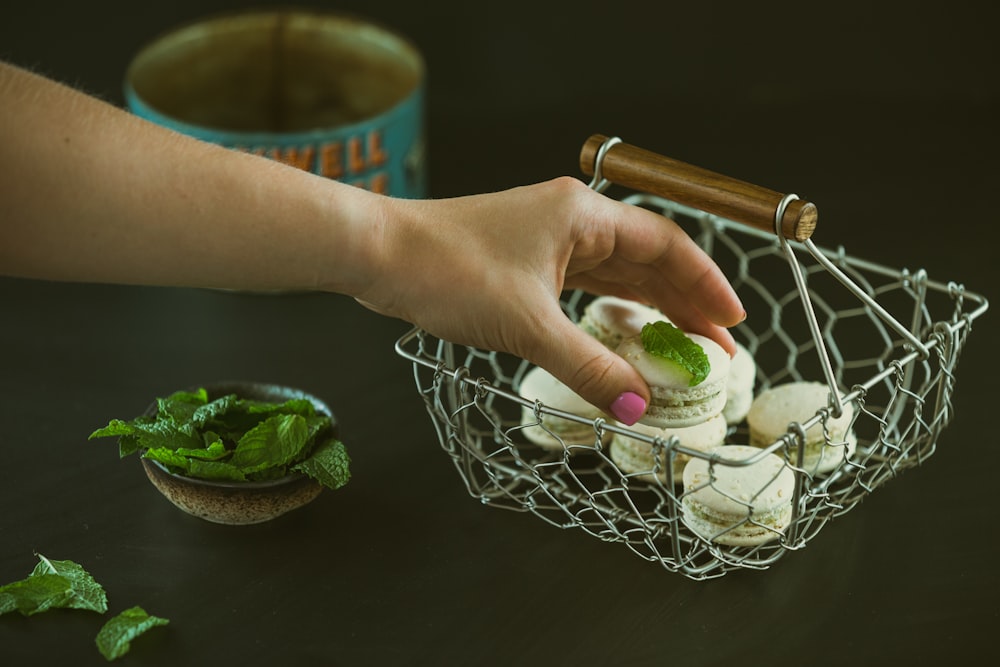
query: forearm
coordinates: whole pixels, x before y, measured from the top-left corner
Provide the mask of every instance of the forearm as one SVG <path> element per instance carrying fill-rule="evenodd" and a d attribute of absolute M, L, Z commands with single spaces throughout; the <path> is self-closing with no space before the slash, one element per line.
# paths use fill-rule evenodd
<path fill-rule="evenodd" d="M 266 289 L 324 289 L 354 294 L 368 281 L 373 261 L 370 256 L 380 228 L 384 198 L 261 158 L 196 141 L 138 119 L 124 111 L 73 90 L 0 63 L 0 201 L 4 207 L 0 224 L 0 273 L 45 279 Z"/>

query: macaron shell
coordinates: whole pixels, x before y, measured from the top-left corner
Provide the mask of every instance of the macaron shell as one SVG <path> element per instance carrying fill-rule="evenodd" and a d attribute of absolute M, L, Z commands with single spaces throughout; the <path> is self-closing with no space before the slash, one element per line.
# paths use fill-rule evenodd
<path fill-rule="evenodd" d="M 827 444 L 824 440 L 806 444 L 802 469 L 811 475 L 826 474 L 833 471 L 845 461 L 850 459 L 856 450 L 857 442 L 856 436 L 853 431 L 848 433 L 844 440 Z M 791 447 L 789 453 L 789 460 L 792 465 L 797 465 L 797 447 Z"/>
<path fill-rule="evenodd" d="M 753 401 L 754 397 L 752 390 L 739 392 L 735 392 L 731 391 L 727 391 L 726 400 L 722 413 L 728 424 L 733 425 L 739 424 L 745 420 Z"/>
<path fill-rule="evenodd" d="M 690 339 L 701 347 L 708 359 L 710 366 L 709 375 L 700 383 L 693 386 L 689 384 L 691 375 L 671 362 L 651 354 L 645 350 L 639 335 L 632 336 L 623 340 L 617 349 L 618 354 L 627 360 L 640 374 L 651 388 L 656 387 L 672 390 L 693 398 L 715 393 L 724 388 L 728 377 L 731 361 L 729 354 L 714 340 L 697 334 L 686 334 Z"/>
<path fill-rule="evenodd" d="M 651 354 L 644 349 L 640 334 L 624 339 L 616 352 L 632 365 L 646 381 L 650 390 L 650 403 L 644 416 L 638 421 L 643 424 L 663 428 L 679 428 L 688 427 L 704 421 L 722 412 L 727 399 L 725 389 L 730 363 L 729 354 L 713 340 L 697 334 L 687 334 L 690 339 L 701 346 L 709 360 L 710 370 L 705 380 L 693 386 L 689 385 L 691 376 L 676 364 Z"/>
<path fill-rule="evenodd" d="M 726 384 L 727 402 L 723 410 L 726 419 L 729 424 L 737 424 L 743 421 L 746 417 L 754 398 L 754 389 L 756 377 L 756 363 L 752 355 L 747 348 L 736 342 L 736 352 L 731 360 L 729 373 Z"/>
<path fill-rule="evenodd" d="M 740 546 L 748 546 L 776 539 L 787 527 L 792 514 L 791 502 L 794 494 L 795 479 L 793 471 L 776 454 L 766 454 L 754 463 L 745 465 L 710 464 L 706 459 L 692 458 L 685 467 L 683 474 L 684 493 L 682 497 L 683 519 L 687 526 L 701 536 L 719 543 Z M 729 461 L 742 461 L 761 456 L 761 449 L 742 445 L 727 445 L 710 450 L 712 454 Z"/>
<path fill-rule="evenodd" d="M 640 333 L 643 326 L 650 322 L 669 320 L 657 309 L 634 301 L 612 296 L 600 296 L 593 300 L 585 309 L 579 323 L 580 327 L 611 349 L 616 349 L 622 339 Z"/>
<path fill-rule="evenodd" d="M 720 414 L 724 408 L 727 400 L 725 393 L 721 389 L 713 395 L 702 398 L 696 402 L 688 404 L 679 404 L 677 393 L 663 390 L 657 387 L 651 387 L 651 400 L 646 412 L 638 422 L 643 425 L 661 428 L 683 428 L 695 426 Z"/>
<path fill-rule="evenodd" d="M 518 390 L 522 397 L 532 402 L 538 401 L 547 407 L 570 413 L 588 420 L 593 420 L 606 417 L 603 412 L 585 400 L 541 367 L 532 367 L 522 378 Z M 541 421 L 544 427 L 537 425 L 538 419 L 533 408 L 522 406 L 521 424 L 526 426 L 517 430 L 532 442 L 547 449 L 562 449 L 564 445 L 582 445 L 597 444 L 597 434 L 592 424 L 582 423 L 552 415 L 540 414 Z M 607 442 L 610 438 L 610 434 L 604 434 L 603 440 Z"/>
<path fill-rule="evenodd" d="M 727 426 L 721 414 L 688 428 L 658 428 L 637 424 L 630 428 L 636 433 L 660 438 L 666 442 L 676 435 L 679 446 L 705 452 L 723 444 L 727 433 Z M 653 445 L 626 435 L 616 434 L 611 438 L 610 449 L 610 457 L 623 473 L 629 474 L 642 473 L 637 476 L 646 481 L 654 481 L 653 469 L 656 462 L 653 455 Z M 680 484 L 683 470 L 690 456 L 677 452 L 673 460 L 675 483 Z M 666 472 L 661 470 L 657 475 L 661 481 L 666 481 Z"/>
<path fill-rule="evenodd" d="M 752 442 L 767 446 L 788 432 L 791 422 L 804 423 L 813 418 L 819 410 L 827 407 L 830 389 L 825 383 L 803 381 L 779 384 L 760 392 L 755 398 L 746 417 Z M 854 416 L 853 404 L 847 402 L 840 417 L 835 418 L 831 416 L 826 420 L 826 428 L 831 441 L 844 440 Z M 823 439 L 823 425 L 819 422 L 806 431 L 806 442 L 817 442 Z"/>

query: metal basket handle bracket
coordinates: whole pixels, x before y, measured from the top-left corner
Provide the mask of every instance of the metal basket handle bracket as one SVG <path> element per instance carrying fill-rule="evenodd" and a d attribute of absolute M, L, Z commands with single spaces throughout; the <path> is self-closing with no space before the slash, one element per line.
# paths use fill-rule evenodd
<path fill-rule="evenodd" d="M 769 232 L 776 231 L 775 214 L 785 195 L 771 190 L 681 162 L 595 133 L 585 142 L 580 155 L 580 168 L 585 175 L 655 195 Z M 787 203 L 780 221 L 780 227 L 785 238 L 797 241 L 807 241 L 815 230 L 818 218 L 817 207 L 808 201 L 797 199 Z"/>

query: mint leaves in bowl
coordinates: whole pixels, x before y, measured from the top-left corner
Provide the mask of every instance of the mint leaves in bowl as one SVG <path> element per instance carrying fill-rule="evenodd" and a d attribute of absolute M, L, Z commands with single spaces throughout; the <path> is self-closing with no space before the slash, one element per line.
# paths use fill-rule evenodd
<path fill-rule="evenodd" d="M 331 410 L 323 401 L 300 390 L 279 385 L 244 382 L 226 382 L 176 392 L 153 403 L 144 414 L 129 421 L 115 419 L 91 434 L 89 438 L 118 437 L 120 458 L 138 453 L 148 478 L 165 497 L 183 511 L 211 522 L 236 525 L 264 522 L 311 502 L 326 488 L 338 489 L 350 480 L 350 460 L 344 445 L 337 437 L 337 423 Z"/>

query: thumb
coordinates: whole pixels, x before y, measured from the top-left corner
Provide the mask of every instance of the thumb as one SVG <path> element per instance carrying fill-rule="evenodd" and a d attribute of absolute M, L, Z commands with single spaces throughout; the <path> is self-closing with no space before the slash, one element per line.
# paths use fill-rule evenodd
<path fill-rule="evenodd" d="M 643 416 L 648 405 L 650 396 L 647 384 L 634 368 L 620 356 L 566 318 L 555 318 L 559 324 L 538 331 L 541 337 L 532 362 L 544 368 L 589 403 L 606 412 L 622 423 L 631 426 Z"/>

